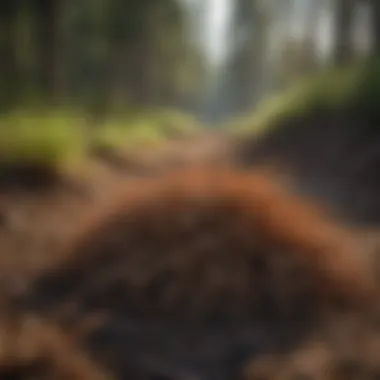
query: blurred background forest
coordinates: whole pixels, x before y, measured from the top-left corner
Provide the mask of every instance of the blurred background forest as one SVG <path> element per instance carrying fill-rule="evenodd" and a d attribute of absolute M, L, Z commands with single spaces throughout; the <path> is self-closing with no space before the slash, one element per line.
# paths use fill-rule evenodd
<path fill-rule="evenodd" d="M 294 378 L 379 378 L 378 318 L 356 316 L 339 312 L 331 327 L 319 305 L 319 293 L 314 293 L 314 277 L 299 273 L 298 261 L 288 263 L 285 256 L 296 257 L 339 253 L 325 279 L 353 268 L 352 263 L 339 260 L 346 251 L 346 233 L 335 235 L 335 222 L 316 224 L 294 203 L 271 189 L 264 196 L 259 175 L 258 199 L 246 186 L 254 186 L 257 180 L 234 180 L 234 175 L 216 175 L 212 186 L 190 186 L 189 195 L 169 179 L 143 191 L 145 179 L 198 164 L 231 165 L 236 171 L 253 169 L 268 163 L 284 186 L 306 196 L 350 227 L 347 234 L 359 235 L 358 251 L 367 260 L 367 243 L 378 248 L 380 220 L 380 0 L 1 0 L 0 72 L 0 301 L 16 296 L 16 310 L 24 310 L 26 314 L 61 320 L 62 331 L 77 330 L 81 340 L 76 347 L 71 331 L 66 340 L 76 360 L 76 348 L 94 350 L 93 362 L 140 379 L 241 379 L 240 368 L 252 355 L 274 349 L 275 357 L 258 361 L 258 378 L 265 378 L 266 367 L 275 379 L 292 379 L 287 362 L 303 368 Z M 18 328 L 11 314 L 9 335 L 7 309 L 0 324 L 7 346 L 0 357 L 0 379 L 20 378 L 35 365 L 30 356 L 39 333 L 24 327 L 24 315 L 20 320 L 21 331 L 27 331 L 26 338 L 12 339 Z M 92 230 L 78 268 L 66 283 L 66 263 L 90 223 L 105 222 L 99 241 Z M 54 352 L 64 359 L 58 363 L 67 379 L 71 373 L 64 364 L 72 362 L 49 335 L 46 340 L 53 343 L 53 370 L 56 366 Z M 322 362 L 329 359 L 331 338 L 332 361 L 342 362 L 343 372 L 330 376 Z M 225 255 L 235 240 L 242 251 L 236 262 Z M 20 371 L 9 373 L 9 359 L 18 354 L 20 349 Z M 165 252 L 164 261 L 150 266 L 150 257 Z M 257 270 L 264 275 L 245 282 L 246 274 Z M 127 218 L 107 218 L 125 207 Z M 238 211 L 246 198 L 250 201 L 247 214 Z M 259 259 L 268 247 L 275 254 L 263 261 Z M 49 277 L 62 265 L 63 270 L 51 284 Z M 328 327 L 320 338 L 318 320 Z M 198 177 L 184 174 L 185 185 Z M 206 206 L 215 189 L 216 202 Z M 51 348 L 41 338 L 43 353 Z M 296 350 L 286 348 L 295 337 Z M 377 256 L 373 261 L 374 273 L 379 269 Z M 305 281 L 302 293 L 292 291 Z M 251 248 L 256 261 L 245 255 Z M 322 242 L 313 242 L 313 236 L 322 236 Z M 217 268 L 207 268 L 209 258 Z M 218 178 L 226 189 L 219 190 Z M 203 286 L 210 287 L 203 298 Z M 102 246 L 108 255 L 103 261 Z M 144 318 L 151 309 L 153 318 Z"/>
<path fill-rule="evenodd" d="M 116 0 L 12 0 L 1 3 L 1 97 L 0 106 L 5 110 L 22 105 L 68 106 L 83 107 L 92 113 L 101 113 L 116 107 L 176 107 L 210 120 L 219 120 L 251 108 L 264 96 L 285 86 L 299 77 L 320 70 L 332 61 L 343 61 L 367 54 L 373 45 L 376 50 L 380 44 L 379 3 L 374 0 Z"/>
<path fill-rule="evenodd" d="M 204 64 L 201 51 L 191 36 L 189 21 L 189 12 L 186 6 L 174 0 L 145 1 L 95 0 L 70 1 L 50 0 L 21 1 L 2 2 L 1 79 L 1 105 L 4 110 L 21 105 L 40 105 L 56 107 L 67 106 L 84 107 L 88 112 L 100 114 L 110 108 L 119 106 L 127 107 L 172 106 L 193 110 L 200 95 L 203 80 L 202 73 Z"/>
<path fill-rule="evenodd" d="M 75 113 L 86 117 L 88 130 L 108 122 L 109 128 L 118 133 L 102 132 L 102 140 L 119 141 L 120 131 L 126 128 L 133 129 L 135 134 L 155 139 L 165 128 L 171 133 L 176 130 L 189 131 L 201 124 L 218 126 L 231 118 L 254 110 L 259 102 L 300 79 L 323 70 L 332 64 L 352 62 L 377 52 L 380 48 L 380 2 L 374 0 L 72 0 L 5 0 L 1 2 L 0 79 L 0 106 L 7 119 L 1 121 L 4 126 L 33 123 L 31 116 L 43 112 L 60 110 L 59 122 L 56 115 L 47 124 L 67 124 L 62 115 Z M 2 127 L 3 145 L 8 145 L 7 134 Z M 19 116 L 28 110 L 28 117 Z"/>

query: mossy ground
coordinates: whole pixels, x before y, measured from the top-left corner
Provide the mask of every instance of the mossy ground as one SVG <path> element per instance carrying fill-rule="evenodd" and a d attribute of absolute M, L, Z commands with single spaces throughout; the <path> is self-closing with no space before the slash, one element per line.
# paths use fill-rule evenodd
<path fill-rule="evenodd" d="M 380 59 L 373 59 L 369 61 L 357 63 L 343 67 L 332 67 L 314 77 L 303 79 L 281 92 L 262 101 L 255 110 L 232 121 L 228 126 L 229 130 L 240 136 L 252 135 L 265 133 L 273 128 L 297 118 L 306 117 L 312 114 L 350 109 L 355 108 L 360 112 L 377 111 L 380 97 Z"/>
<path fill-rule="evenodd" d="M 71 109 L 61 109 L 49 110 L 38 108 L 22 108 L 0 116 L 0 175 L 2 182 L 6 182 L 8 177 L 23 176 L 27 172 L 44 174 L 49 177 L 54 173 L 60 173 L 80 167 L 87 159 L 93 150 L 98 148 L 115 149 L 128 149 L 160 143 L 171 137 L 182 136 L 189 136 L 200 128 L 197 121 L 180 112 L 169 110 L 141 110 L 127 111 L 120 114 L 107 117 L 98 122 L 90 120 L 85 113 Z"/>

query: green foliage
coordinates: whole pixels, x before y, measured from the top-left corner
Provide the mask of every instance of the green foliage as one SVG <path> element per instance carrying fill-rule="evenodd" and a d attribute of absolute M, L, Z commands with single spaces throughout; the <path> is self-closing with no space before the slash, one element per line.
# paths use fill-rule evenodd
<path fill-rule="evenodd" d="M 177 136 L 184 137 L 189 136 L 200 130 L 200 126 L 198 121 L 193 117 L 183 112 L 168 108 L 166 109 L 156 109 L 150 113 L 150 118 L 156 121 L 158 128 L 164 135 L 169 137 L 173 136 Z"/>
<path fill-rule="evenodd" d="M 89 125 L 89 121 L 82 112 L 62 109 L 58 111 L 48 111 L 41 109 L 32 110 L 21 110 L 4 115 L 0 119 L 0 165 L 11 165 L 28 164 L 43 167 L 51 167 L 59 169 L 80 163 L 85 158 L 88 151 L 95 147 L 120 148 L 128 149 L 139 145 L 154 144 L 173 136 L 186 136 L 197 131 L 198 125 L 196 121 L 181 112 L 168 109 L 144 111 L 137 109 L 131 109 L 118 116 L 109 117 L 103 122 L 96 126 Z"/>
<path fill-rule="evenodd" d="M 294 118 L 317 112 L 324 112 L 341 108 L 354 107 L 358 108 L 378 107 L 380 96 L 380 65 L 378 60 L 344 67 L 334 67 L 314 77 L 302 80 L 295 85 L 283 92 L 263 101 L 252 114 L 245 115 L 232 122 L 228 128 L 238 133 L 260 133 L 277 126 L 281 122 Z"/>
<path fill-rule="evenodd" d="M 3 116 L 0 121 L 0 164 L 20 164 L 25 163 L 35 165 L 59 167 L 67 163 L 80 158 L 84 154 L 83 145 L 83 138 L 80 127 L 81 119 L 77 116 L 66 113 L 19 111 Z"/>
<path fill-rule="evenodd" d="M 184 137 L 188 136 L 199 130 L 199 126 L 198 122 L 189 116 L 183 113 L 169 109 L 153 109 L 142 112 L 136 109 L 125 112 L 121 115 L 109 118 L 97 128 L 91 143 L 92 147 L 103 147 L 112 148 L 129 147 L 139 145 L 154 144 L 167 138 L 179 136 Z"/>
<path fill-rule="evenodd" d="M 186 12 L 181 2 L 174 0 L 127 1 L 123 0 L 82 0 L 62 2 L 53 0 L 46 2 L 46 7 L 37 1 L 15 3 L 3 17 L 2 34 L 0 38 L 0 54 L 7 58 L 0 68 L 0 78 L 2 82 L 0 105 L 4 111 L 22 105 L 25 99 L 37 93 L 42 101 L 59 107 L 69 102 L 82 105 L 96 103 L 106 108 L 117 96 L 127 105 L 153 106 L 189 103 L 191 107 L 196 100 L 202 83 L 203 63 L 200 47 L 192 43 L 187 26 Z"/>
<path fill-rule="evenodd" d="M 162 137 L 154 124 L 149 120 L 145 118 L 124 118 L 117 117 L 108 120 L 98 128 L 91 138 L 90 148 L 97 148 L 101 147 L 114 148 L 128 148 L 128 147 L 160 141 Z"/>
<path fill-rule="evenodd" d="M 197 123 L 181 113 L 168 109 L 156 109 L 152 107 L 172 104 L 193 105 L 202 80 L 202 60 L 199 47 L 191 43 L 186 25 L 186 16 L 180 2 L 173 0 L 126 1 L 122 0 L 82 0 L 62 2 L 53 0 L 46 2 L 35 1 L 25 2 L 6 2 L 7 10 L 0 18 L 4 21 L 0 38 L 0 52 L 8 61 L 0 67 L 2 83 L 0 90 L 0 107 L 5 113 L 0 118 L 0 164 L 17 164 L 27 162 L 37 165 L 60 167 L 70 162 L 77 163 L 93 145 L 119 146 L 126 147 L 138 144 L 154 143 L 169 136 L 191 134 Z M 78 107 L 78 112 L 73 112 L 72 107 Z"/>

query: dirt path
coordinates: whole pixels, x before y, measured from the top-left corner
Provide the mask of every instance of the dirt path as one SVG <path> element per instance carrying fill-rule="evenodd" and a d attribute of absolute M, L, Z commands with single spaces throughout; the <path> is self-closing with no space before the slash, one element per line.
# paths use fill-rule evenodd
<path fill-rule="evenodd" d="M 148 147 L 132 151 L 120 150 L 104 150 L 96 152 L 94 156 L 100 161 L 108 164 L 111 168 L 125 172 L 131 175 L 149 175 L 183 167 L 184 165 L 205 163 L 212 164 L 219 164 L 228 161 L 230 154 L 230 143 L 227 137 L 221 134 L 215 133 L 204 133 L 190 138 L 173 140 L 162 143 L 156 146 Z"/>

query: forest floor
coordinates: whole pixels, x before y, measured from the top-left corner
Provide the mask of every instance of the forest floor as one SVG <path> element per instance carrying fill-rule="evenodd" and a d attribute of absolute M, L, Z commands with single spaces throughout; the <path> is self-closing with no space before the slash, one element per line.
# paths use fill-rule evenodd
<path fill-rule="evenodd" d="M 172 170 L 179 170 L 186 165 L 208 163 L 220 163 L 229 160 L 229 142 L 224 136 L 216 134 L 204 134 L 186 139 L 169 141 L 155 147 L 141 149 L 134 152 L 115 151 L 99 152 L 74 174 L 71 174 L 60 183 L 47 189 L 31 190 L 23 187 L 15 188 L 0 187 L 0 290 L 8 294 L 13 294 L 25 291 L 34 275 L 59 258 L 59 253 L 77 230 L 86 216 L 107 209 L 107 204 L 137 181 Z"/>
<path fill-rule="evenodd" d="M 153 176 L 160 175 L 172 170 L 180 170 L 186 166 L 207 164 L 212 165 L 228 164 L 232 162 L 232 142 L 228 137 L 221 134 L 209 133 L 184 139 L 168 141 L 154 147 L 138 149 L 134 152 L 121 150 L 96 152 L 79 170 L 69 175 L 56 185 L 45 189 L 33 190 L 20 187 L 10 188 L 0 185 L 0 302 L 14 295 L 25 294 L 33 281 L 38 275 L 59 260 L 67 243 L 72 241 L 88 216 L 106 210 L 110 204 L 128 189 Z M 300 352 L 307 363 L 318 363 L 320 353 L 317 346 L 317 353 Z M 274 362 L 269 361 L 269 366 L 274 370 L 282 363 L 274 358 Z M 282 375 L 278 377 L 273 376 L 273 379 L 283 379 Z M 187 375 L 183 378 L 192 378 L 191 374 Z M 360 376 L 356 379 L 368 378 Z"/>

